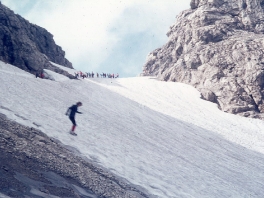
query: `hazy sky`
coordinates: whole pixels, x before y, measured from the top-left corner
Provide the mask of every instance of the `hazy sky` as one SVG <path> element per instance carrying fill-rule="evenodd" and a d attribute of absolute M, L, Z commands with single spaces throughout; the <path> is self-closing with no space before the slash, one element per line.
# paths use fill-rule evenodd
<path fill-rule="evenodd" d="M 44 28 L 54 35 L 54 39 L 57 45 L 61 46 L 66 53 L 66 58 L 72 63 L 74 68 L 86 72 L 96 72 L 119 73 L 121 77 L 132 77 L 137 75 L 142 72 L 142 68 L 145 63 L 148 53 L 168 42 L 166 34 L 171 26 L 176 20 L 176 16 L 182 11 L 189 8 L 190 0 L 1 0 L 1 2 L 15 12 L 31 22 Z"/>

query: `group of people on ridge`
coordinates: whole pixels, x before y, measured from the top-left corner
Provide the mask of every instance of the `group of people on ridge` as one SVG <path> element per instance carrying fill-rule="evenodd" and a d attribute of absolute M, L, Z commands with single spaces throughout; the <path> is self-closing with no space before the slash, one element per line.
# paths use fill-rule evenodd
<path fill-rule="evenodd" d="M 84 73 L 80 71 L 80 72 L 75 73 L 75 77 L 78 78 L 84 78 L 82 79 L 87 78 L 94 78 L 96 76 L 98 79 L 99 77 L 104 78 L 108 77 L 109 78 L 118 78 L 119 76 L 118 72 L 117 74 L 113 74 L 107 73 L 109 74 L 103 73 L 102 74 L 96 73 L 96 75 L 92 72 L 91 73 L 87 72 Z"/>

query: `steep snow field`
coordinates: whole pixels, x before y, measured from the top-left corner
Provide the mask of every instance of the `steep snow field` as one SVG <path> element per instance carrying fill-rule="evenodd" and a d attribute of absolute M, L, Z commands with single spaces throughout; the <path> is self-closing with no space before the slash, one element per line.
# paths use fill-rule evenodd
<path fill-rule="evenodd" d="M 0 62 L 0 112 L 19 123 L 37 128 L 50 136 L 58 139 L 66 145 L 76 148 L 81 154 L 134 184 L 145 188 L 149 193 L 158 197 L 202 198 L 227 197 L 260 198 L 264 197 L 264 121 L 256 120 L 228 114 L 220 111 L 215 104 L 202 100 L 198 91 L 190 86 L 181 83 L 161 82 L 153 78 L 143 77 L 112 79 L 96 78 L 92 79 L 70 80 L 58 74 L 50 73 L 54 77 L 55 81 L 40 79 L 15 67 Z M 65 114 L 67 108 L 79 101 L 84 105 L 78 109 L 84 114 L 76 114 L 77 126 L 76 130 L 77 136 L 73 136 L 68 133 L 71 127 L 71 122 Z M 66 69 L 71 72 L 75 70 Z"/>

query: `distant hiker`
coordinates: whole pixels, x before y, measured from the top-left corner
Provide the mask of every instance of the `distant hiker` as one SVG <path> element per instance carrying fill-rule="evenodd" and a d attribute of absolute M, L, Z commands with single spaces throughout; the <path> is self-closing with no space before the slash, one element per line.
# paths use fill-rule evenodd
<path fill-rule="evenodd" d="M 38 72 L 36 72 L 36 78 L 38 78 Z"/>
<path fill-rule="evenodd" d="M 78 74 L 74 72 L 76 80 L 78 78 Z"/>
<path fill-rule="evenodd" d="M 77 113 L 82 114 L 82 113 L 78 111 L 78 107 L 83 105 L 82 104 L 81 102 L 77 102 L 76 105 L 71 105 L 73 106 L 69 107 L 66 113 L 67 116 L 69 116 L 69 118 L 71 121 L 73 125 L 71 130 L 70 133 L 70 134 L 75 135 L 77 135 L 74 131 L 77 125 L 76 124 L 75 117 L 75 113 Z"/>
<path fill-rule="evenodd" d="M 42 71 L 40 76 L 43 80 L 44 76 L 44 73 Z"/>

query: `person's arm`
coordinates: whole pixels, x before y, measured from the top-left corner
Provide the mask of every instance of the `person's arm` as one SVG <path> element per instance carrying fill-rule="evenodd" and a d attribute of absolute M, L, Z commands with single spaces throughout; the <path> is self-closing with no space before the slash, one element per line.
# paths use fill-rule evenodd
<path fill-rule="evenodd" d="M 76 109 L 76 113 L 82 114 L 82 112 L 80 112 L 77 110 Z"/>

